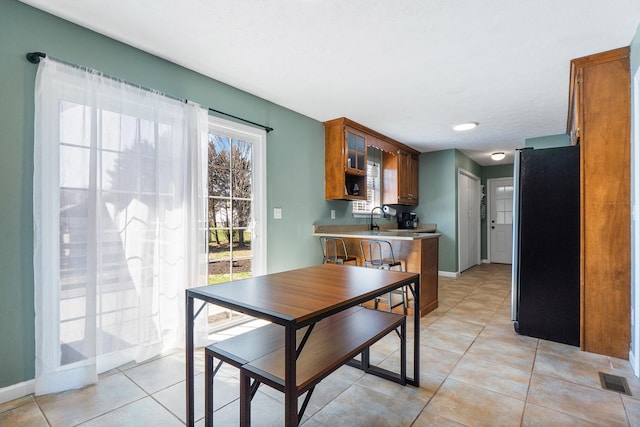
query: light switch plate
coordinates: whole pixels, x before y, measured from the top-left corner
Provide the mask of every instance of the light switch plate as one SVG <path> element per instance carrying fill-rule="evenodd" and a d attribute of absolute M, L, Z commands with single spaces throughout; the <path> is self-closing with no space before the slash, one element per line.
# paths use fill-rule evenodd
<path fill-rule="evenodd" d="M 331 219 L 335 219 L 335 210 L 332 209 L 330 212 Z"/>
<path fill-rule="evenodd" d="M 273 215 L 274 213 L 274 219 L 282 219 L 282 208 L 274 208 Z"/>

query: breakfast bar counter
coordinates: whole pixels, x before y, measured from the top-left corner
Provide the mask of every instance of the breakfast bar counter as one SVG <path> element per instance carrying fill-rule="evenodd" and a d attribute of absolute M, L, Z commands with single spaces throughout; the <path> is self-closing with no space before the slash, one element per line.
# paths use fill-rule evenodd
<path fill-rule="evenodd" d="M 381 230 L 372 230 L 336 231 L 318 231 L 314 232 L 313 236 L 328 236 L 346 238 L 369 239 L 398 240 L 411 240 L 436 239 L 440 237 L 440 233 L 423 231 L 419 229 L 385 229 Z"/>
<path fill-rule="evenodd" d="M 345 243 L 349 254 L 356 256 L 358 265 L 364 265 L 360 248 L 360 240 L 367 239 L 388 240 L 392 245 L 395 258 L 403 263 L 403 271 L 420 273 L 420 316 L 424 316 L 438 307 L 438 248 L 440 233 L 423 231 L 419 229 L 407 230 L 390 229 L 372 230 L 354 229 L 350 227 L 315 225 L 312 236 L 342 237 Z"/>

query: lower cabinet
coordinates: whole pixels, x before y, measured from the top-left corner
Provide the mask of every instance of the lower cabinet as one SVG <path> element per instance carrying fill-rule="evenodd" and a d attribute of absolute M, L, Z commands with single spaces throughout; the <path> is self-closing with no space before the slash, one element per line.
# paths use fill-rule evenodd
<path fill-rule="evenodd" d="M 392 245 L 395 259 L 401 261 L 403 267 L 403 271 L 406 271 L 420 274 L 420 316 L 424 316 L 438 307 L 438 261 L 439 237 L 420 239 L 410 240 L 388 239 Z M 363 261 L 360 246 L 360 238 L 344 238 L 348 253 L 357 256 L 357 265 L 363 266 Z M 407 305 L 411 312 L 412 304 Z"/>

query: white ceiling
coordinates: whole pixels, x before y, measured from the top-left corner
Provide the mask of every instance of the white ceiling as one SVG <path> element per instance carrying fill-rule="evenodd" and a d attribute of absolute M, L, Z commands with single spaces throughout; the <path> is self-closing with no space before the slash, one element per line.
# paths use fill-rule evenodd
<path fill-rule="evenodd" d="M 570 59 L 629 45 L 640 22 L 640 0 L 376 0 L 20 0 L 31 5 L 318 120 L 324 121 L 344 116 L 398 140 L 422 152 L 457 148 L 482 165 L 492 164 L 488 154 L 494 151 L 507 151 L 508 155 L 501 163 L 511 163 L 514 149 L 524 146 L 525 138 L 565 133 Z M 452 125 L 468 120 L 481 123 L 475 130 L 460 133 L 452 130 Z"/>

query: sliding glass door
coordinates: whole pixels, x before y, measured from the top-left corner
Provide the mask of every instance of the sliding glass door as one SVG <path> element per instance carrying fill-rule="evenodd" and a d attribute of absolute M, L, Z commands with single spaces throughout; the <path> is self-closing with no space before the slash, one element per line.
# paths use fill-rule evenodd
<path fill-rule="evenodd" d="M 208 156 L 209 184 L 208 234 L 209 244 L 209 284 L 215 284 L 238 280 L 266 273 L 266 225 L 265 208 L 266 196 L 264 150 L 266 135 L 264 131 L 212 117 L 210 121 Z M 209 312 L 210 326 L 218 328 L 223 324 L 241 318 L 239 314 L 211 306 Z"/>

